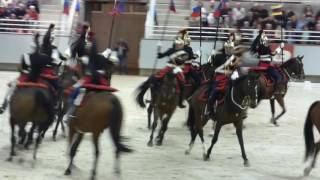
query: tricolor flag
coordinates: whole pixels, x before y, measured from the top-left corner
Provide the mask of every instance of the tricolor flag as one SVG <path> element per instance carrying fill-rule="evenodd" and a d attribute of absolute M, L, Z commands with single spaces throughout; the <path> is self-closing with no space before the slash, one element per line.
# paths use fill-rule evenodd
<path fill-rule="evenodd" d="M 78 14 L 80 12 L 80 8 L 81 8 L 79 0 L 77 0 L 75 8 L 75 10 Z"/>
<path fill-rule="evenodd" d="M 272 12 L 272 16 L 282 16 L 282 12 L 283 6 L 282 4 L 277 4 L 279 5 L 272 5 L 271 8 Z"/>
<path fill-rule="evenodd" d="M 69 0 L 64 0 L 64 6 L 63 13 L 67 15 L 69 14 Z"/>
<path fill-rule="evenodd" d="M 176 13 L 176 8 L 175 7 L 174 0 L 172 0 L 170 1 L 169 10 L 171 11 L 175 13 Z"/>
<path fill-rule="evenodd" d="M 125 1 L 127 0 L 120 0 L 118 5 L 117 1 L 115 1 L 115 5 L 111 12 L 109 13 L 113 16 L 116 16 L 124 12 L 125 12 Z"/>
<path fill-rule="evenodd" d="M 199 17 L 201 14 L 201 6 L 198 6 L 193 8 L 193 13 L 192 11 L 191 17 Z"/>
<path fill-rule="evenodd" d="M 118 6 L 117 4 L 119 12 L 120 13 L 126 12 L 125 11 L 125 4 L 126 0 L 120 0 Z"/>

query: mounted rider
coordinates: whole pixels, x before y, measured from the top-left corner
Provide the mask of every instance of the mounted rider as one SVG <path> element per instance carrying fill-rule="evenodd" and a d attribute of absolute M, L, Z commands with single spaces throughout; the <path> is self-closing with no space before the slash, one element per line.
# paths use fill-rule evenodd
<path fill-rule="evenodd" d="M 78 46 L 83 50 L 76 53 L 82 65 L 84 77 L 81 79 L 73 86 L 74 90 L 71 94 L 71 100 L 70 104 L 71 106 L 68 111 L 64 118 L 64 121 L 68 121 L 68 119 L 75 117 L 76 108 L 81 105 L 83 100 L 85 96 L 88 91 L 106 91 L 113 92 L 118 91 L 111 87 L 107 77 L 106 72 L 108 60 L 104 55 L 106 55 L 104 51 L 103 55 L 98 54 L 98 50 L 96 40 L 94 39 L 94 35 L 92 31 L 88 31 L 86 36 L 85 41 L 77 41 L 80 42 L 85 42 L 84 47 Z M 83 38 L 81 35 L 79 39 Z M 83 55 L 80 58 L 79 55 Z M 108 56 L 109 57 L 110 53 Z"/>
<path fill-rule="evenodd" d="M 243 51 L 243 48 L 240 46 L 233 47 L 231 50 L 230 45 L 231 44 L 225 43 L 224 47 L 221 51 L 221 53 L 215 55 L 215 56 L 213 60 L 215 68 L 216 66 L 215 72 L 210 82 L 209 88 L 208 91 L 208 99 L 207 106 L 205 114 L 205 116 L 209 118 L 214 116 L 215 112 L 215 108 L 216 100 L 220 98 L 224 95 L 225 92 L 232 74 L 238 68 Z"/>
<path fill-rule="evenodd" d="M 184 74 L 186 78 L 189 77 L 191 77 L 195 82 L 196 87 L 199 87 L 201 84 L 201 79 L 200 75 L 197 71 L 198 63 L 200 62 L 195 61 L 200 55 L 194 53 L 194 52 L 191 46 L 190 47 L 191 39 L 189 36 L 187 29 L 183 29 L 181 30 L 180 30 L 177 37 L 180 38 L 184 40 L 184 48 L 185 50 L 188 54 L 188 59 L 184 62 L 183 71 Z"/>
<path fill-rule="evenodd" d="M 17 87 L 18 84 L 21 83 L 29 82 L 34 83 L 39 83 L 41 78 L 40 77 L 45 67 L 49 64 L 51 64 L 51 58 L 48 56 L 41 53 L 40 52 L 40 46 L 39 39 L 40 35 L 38 33 L 34 34 L 34 41 L 32 45 L 31 43 L 32 52 L 23 54 L 19 68 L 20 74 L 18 78 L 13 81 L 9 83 L 9 88 L 6 93 L 4 101 L 0 109 L 0 115 L 4 112 L 8 105 L 11 97 Z"/>
<path fill-rule="evenodd" d="M 53 86 L 55 90 L 58 90 L 58 77 L 54 70 L 55 67 L 57 67 L 61 66 L 66 59 L 66 57 L 60 53 L 56 45 L 54 45 L 55 37 L 54 31 L 55 25 L 51 23 L 43 39 L 43 42 L 41 48 L 41 53 L 42 53 L 50 57 L 51 57 L 51 63 L 47 64 L 42 74 L 41 73 L 41 77 L 45 79 Z"/>
<path fill-rule="evenodd" d="M 272 64 L 272 58 L 275 53 L 273 53 L 270 47 L 268 40 L 268 38 L 265 33 L 263 29 L 259 31 L 259 35 L 256 37 L 251 46 L 251 51 L 258 54 L 259 60 L 259 65 L 258 63 L 259 68 L 266 71 L 268 75 L 269 75 L 273 78 L 274 82 L 274 93 L 277 94 L 281 94 L 281 92 L 283 88 L 282 86 L 283 82 L 283 78 L 280 72 L 276 67 L 276 66 Z"/>

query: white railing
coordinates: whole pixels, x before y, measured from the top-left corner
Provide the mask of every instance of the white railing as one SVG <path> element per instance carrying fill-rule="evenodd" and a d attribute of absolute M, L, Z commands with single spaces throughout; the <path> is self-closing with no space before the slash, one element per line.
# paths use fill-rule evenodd
<path fill-rule="evenodd" d="M 152 33 L 149 33 L 149 36 L 145 39 L 159 39 L 162 37 L 167 40 L 173 39 L 177 35 L 178 31 L 185 28 L 188 29 L 189 35 L 191 39 L 200 40 L 200 27 L 189 27 L 169 26 L 163 27 L 165 26 L 149 26 L 149 29 L 152 29 Z M 303 43 L 301 44 L 320 42 L 320 31 L 297 31 L 283 30 L 283 40 L 292 43 Z M 237 30 L 233 28 L 219 28 L 218 33 L 216 33 L 216 27 L 203 27 L 201 31 L 202 31 L 201 36 L 203 40 L 208 40 L 208 41 L 216 39 L 216 34 L 218 34 L 217 40 L 226 40 L 230 32 L 234 32 Z M 257 35 L 259 30 L 255 29 L 240 29 L 240 33 L 242 37 L 242 40 L 248 41 L 252 41 Z M 270 41 L 281 41 L 281 30 L 265 30 L 265 31 Z"/>

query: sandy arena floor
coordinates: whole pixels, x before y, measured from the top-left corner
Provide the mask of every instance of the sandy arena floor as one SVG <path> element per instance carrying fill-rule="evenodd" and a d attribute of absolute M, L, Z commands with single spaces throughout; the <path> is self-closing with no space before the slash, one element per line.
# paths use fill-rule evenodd
<path fill-rule="evenodd" d="M 212 152 L 211 161 L 205 163 L 202 159 L 202 152 L 199 138 L 190 156 L 184 154 L 189 142 L 189 132 L 183 125 L 186 118 L 187 110 L 178 110 L 170 122 L 163 146 L 150 148 L 146 145 L 150 134 L 146 127 L 147 125 L 146 111 L 141 109 L 135 104 L 133 93 L 135 89 L 146 77 L 128 76 L 113 76 L 113 86 L 121 90 L 117 94 L 120 98 L 125 110 L 125 126 L 123 134 L 130 138 L 128 144 L 136 151 L 132 154 L 124 155 L 121 159 L 122 174 L 121 179 L 130 180 L 207 180 L 211 179 L 224 180 L 320 180 L 320 167 L 314 169 L 309 177 L 303 177 L 303 156 L 305 150 L 303 136 L 303 127 L 307 111 L 311 103 L 320 98 L 320 84 L 300 83 L 291 83 L 286 99 L 287 113 L 279 120 L 280 127 L 274 127 L 268 123 L 271 115 L 268 101 L 263 101 L 257 109 L 250 109 L 244 133 L 244 139 L 246 150 L 251 166 L 244 168 L 239 146 L 233 126 L 229 125 L 222 129 L 219 140 Z M 68 159 L 66 154 L 67 148 L 66 139 L 59 135 L 57 143 L 51 140 L 51 130 L 39 148 L 38 159 L 34 165 L 32 158 L 32 150 L 24 151 L 18 150 L 18 155 L 11 164 L 5 161 L 9 155 L 10 139 L 10 132 L 7 112 L 0 116 L 0 180 L 76 180 L 89 179 L 92 166 L 93 154 L 93 148 L 89 134 L 80 146 L 75 162 L 77 167 L 69 178 L 63 175 L 64 171 L 67 166 Z M 101 153 L 97 179 L 116 179 L 113 175 L 113 148 L 109 136 L 109 132 L 105 132 L 100 141 L 101 147 Z M 0 100 L 2 101 L 8 81 L 16 77 L 18 73 L 0 72 Z M 207 124 L 205 139 L 208 147 L 211 138 L 207 136 L 211 125 Z M 281 111 L 277 105 L 277 112 Z"/>

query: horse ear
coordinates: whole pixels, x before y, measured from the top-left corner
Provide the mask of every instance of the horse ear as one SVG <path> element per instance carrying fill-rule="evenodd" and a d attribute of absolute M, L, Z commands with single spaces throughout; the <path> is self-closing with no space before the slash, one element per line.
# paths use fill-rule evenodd
<path fill-rule="evenodd" d="M 301 61 L 304 57 L 304 56 L 303 54 L 300 58 Z"/>

